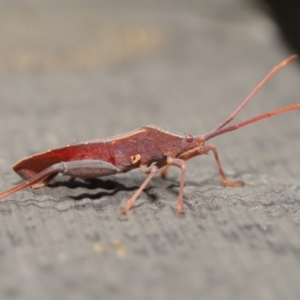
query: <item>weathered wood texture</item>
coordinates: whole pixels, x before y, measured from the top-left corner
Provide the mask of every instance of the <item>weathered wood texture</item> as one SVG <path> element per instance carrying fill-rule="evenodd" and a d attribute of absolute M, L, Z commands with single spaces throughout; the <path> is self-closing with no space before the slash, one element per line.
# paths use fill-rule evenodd
<path fill-rule="evenodd" d="M 58 178 L 47 188 L 23 191 L 3 200 L 0 205 L 0 299 L 228 299 L 299 299 L 300 257 L 300 146 L 299 111 L 281 115 L 211 140 L 217 147 L 225 170 L 229 177 L 246 181 L 245 187 L 222 187 L 212 156 L 199 157 L 189 161 L 185 191 L 186 216 L 178 218 L 175 208 L 180 173 L 172 168 L 166 181 L 156 176 L 127 217 L 119 215 L 121 209 L 143 180 L 145 176 L 135 171 L 115 177 L 96 179 L 88 182 Z M 274 65 L 289 55 L 281 45 L 273 25 L 263 13 L 241 1 L 178 1 L 113 1 L 57 1 L 22 1 L 13 6 L 11 1 L 2 1 L 0 13 L 0 100 L 1 106 L 0 129 L 0 190 L 6 189 L 20 181 L 9 166 L 28 155 L 74 142 L 107 137 L 152 123 L 170 130 L 198 134 L 208 132 L 227 116 Z M 237 118 L 242 120 L 268 110 L 299 102 L 299 69 L 297 63 L 278 73 Z"/>

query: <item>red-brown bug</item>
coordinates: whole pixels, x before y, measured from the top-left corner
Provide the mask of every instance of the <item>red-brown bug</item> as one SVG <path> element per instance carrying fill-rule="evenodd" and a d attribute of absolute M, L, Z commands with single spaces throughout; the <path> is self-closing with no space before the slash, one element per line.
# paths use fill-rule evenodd
<path fill-rule="evenodd" d="M 154 126 L 146 126 L 123 135 L 71 145 L 31 156 L 16 163 L 12 168 L 26 181 L 0 194 L 0 199 L 28 187 L 40 187 L 46 185 L 59 173 L 73 177 L 79 177 L 83 178 L 104 176 L 126 172 L 138 167 L 144 173 L 149 175 L 128 201 L 121 214 L 126 214 L 133 205 L 135 201 L 151 179 L 157 172 L 159 168 L 165 167 L 161 173 L 164 177 L 169 166 L 178 166 L 181 170 L 181 177 L 177 210 L 179 214 L 184 214 L 183 205 L 183 193 L 186 168 L 186 160 L 199 155 L 213 152 L 223 184 L 227 186 L 244 185 L 243 181 L 229 181 L 223 172 L 216 149 L 213 145 L 204 143 L 211 138 L 227 132 L 232 131 L 249 124 L 278 114 L 300 108 L 300 103 L 289 106 L 263 114 L 234 125 L 226 126 L 250 100 L 258 91 L 278 70 L 297 58 L 297 56 L 293 55 L 274 67 L 232 114 L 213 130 L 207 134 L 194 136 L 189 134 L 183 135 L 173 134 Z"/>

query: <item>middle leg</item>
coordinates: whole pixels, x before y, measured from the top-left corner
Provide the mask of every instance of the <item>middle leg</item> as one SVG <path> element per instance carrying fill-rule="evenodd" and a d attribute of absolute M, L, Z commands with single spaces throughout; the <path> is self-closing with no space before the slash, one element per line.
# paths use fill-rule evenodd
<path fill-rule="evenodd" d="M 158 171 L 158 167 L 156 165 L 148 167 L 146 166 L 141 165 L 140 168 L 143 173 L 148 174 L 148 176 L 135 193 L 127 202 L 124 208 L 120 213 L 124 215 L 128 213 L 128 212 L 134 204 L 136 200 L 141 193 L 147 185 L 152 178 L 157 172 Z"/>

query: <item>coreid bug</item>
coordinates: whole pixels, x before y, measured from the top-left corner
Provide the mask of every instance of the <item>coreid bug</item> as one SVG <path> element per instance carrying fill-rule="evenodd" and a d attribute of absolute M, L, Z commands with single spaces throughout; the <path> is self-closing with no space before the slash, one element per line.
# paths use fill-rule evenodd
<path fill-rule="evenodd" d="M 164 167 L 161 172 L 162 176 L 166 175 L 168 166 L 175 166 L 181 169 L 180 189 L 177 204 L 177 210 L 179 214 L 184 214 L 183 205 L 183 193 L 186 170 L 186 160 L 202 154 L 206 154 L 211 151 L 214 156 L 222 182 L 227 186 L 243 185 L 244 181 L 231 181 L 227 179 L 221 167 L 216 148 L 210 144 L 204 144 L 211 138 L 266 118 L 300 108 L 300 103 L 271 111 L 231 126 L 226 126 L 241 110 L 273 75 L 280 69 L 296 59 L 298 55 L 292 55 L 271 70 L 234 112 L 213 130 L 206 134 L 193 136 L 189 134 L 184 135 L 174 134 L 154 126 L 146 126 L 128 133 L 110 138 L 91 141 L 67 146 L 31 156 L 16 163 L 12 168 L 26 181 L 0 194 L 0 199 L 28 187 L 41 187 L 46 185 L 59 173 L 73 177 L 87 178 L 104 176 L 127 172 L 138 167 L 144 173 L 148 176 L 127 203 L 121 214 L 126 214 L 131 208 L 136 200 L 153 176 L 157 173 L 160 168 Z"/>

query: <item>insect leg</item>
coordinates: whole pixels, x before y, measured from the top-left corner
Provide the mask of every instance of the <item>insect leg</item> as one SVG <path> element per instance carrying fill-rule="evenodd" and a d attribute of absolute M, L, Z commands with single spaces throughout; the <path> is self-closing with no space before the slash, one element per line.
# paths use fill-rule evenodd
<path fill-rule="evenodd" d="M 63 175 L 68 175 L 72 177 L 90 178 L 97 177 L 112 175 L 118 173 L 119 169 L 115 166 L 112 164 L 105 161 L 99 160 L 94 160 L 90 159 L 92 160 L 81 160 L 64 162 L 60 163 L 63 165 L 63 172 L 62 170 Z"/>
<path fill-rule="evenodd" d="M 216 147 L 210 144 L 209 145 L 205 145 L 203 150 L 202 151 L 203 154 L 209 152 L 207 151 L 212 151 L 214 155 L 218 170 L 223 184 L 227 186 L 231 186 L 244 185 L 244 182 L 240 180 L 234 181 L 229 181 L 223 171 L 218 155 L 216 148 Z"/>
<path fill-rule="evenodd" d="M 120 213 L 124 215 L 128 213 L 128 212 L 131 208 L 136 200 L 143 190 L 147 185 L 153 176 L 157 173 L 158 169 L 156 165 L 148 167 L 144 166 L 141 165 L 140 168 L 143 173 L 148 174 L 148 176 L 135 193 L 127 202 L 125 208 Z"/>
<path fill-rule="evenodd" d="M 43 181 L 49 177 L 50 177 L 54 176 L 63 171 L 63 166 L 60 164 L 56 164 L 44 170 L 25 181 L 14 187 L 1 193 L 0 194 L 0 199 L 10 195 L 14 193 L 24 189 L 28 187 L 30 187 Z"/>
<path fill-rule="evenodd" d="M 31 186 L 31 188 L 35 189 L 40 188 L 41 188 L 48 185 L 50 182 L 57 174 L 53 174 L 49 176 L 42 181 Z"/>
<path fill-rule="evenodd" d="M 180 168 L 182 172 L 181 173 L 180 185 L 179 194 L 177 205 L 177 210 L 180 215 L 185 214 L 184 210 L 183 209 L 183 193 L 184 185 L 186 170 L 186 163 L 184 160 L 176 158 L 170 157 L 168 157 L 167 160 L 167 164 L 170 165 L 176 166 Z"/>
<path fill-rule="evenodd" d="M 168 165 L 164 167 L 161 171 L 162 172 L 160 172 L 162 177 L 165 178 L 167 174 L 169 167 Z"/>
<path fill-rule="evenodd" d="M 118 168 L 111 164 L 103 161 L 95 160 L 82 160 L 76 161 L 63 162 L 55 164 L 35 175 L 30 178 L 24 182 L 4 192 L 0 193 L 0 199 L 7 196 L 31 186 L 35 187 L 36 186 L 38 187 L 39 184 L 46 184 L 54 177 L 59 173 L 61 173 L 65 175 L 69 175 L 73 177 L 97 177 L 115 174 L 118 172 Z"/>

